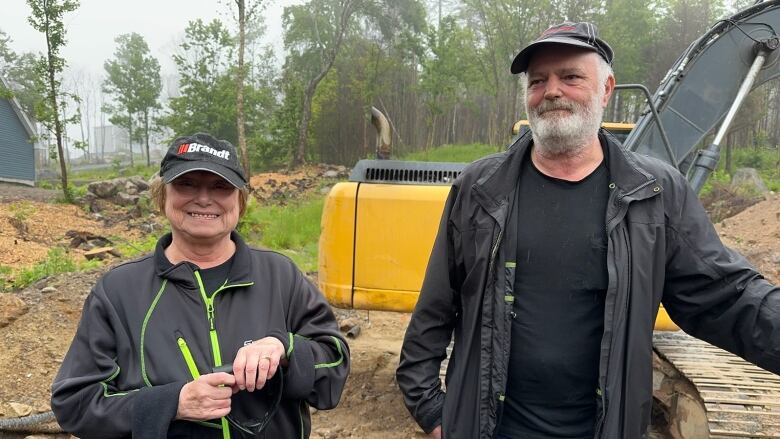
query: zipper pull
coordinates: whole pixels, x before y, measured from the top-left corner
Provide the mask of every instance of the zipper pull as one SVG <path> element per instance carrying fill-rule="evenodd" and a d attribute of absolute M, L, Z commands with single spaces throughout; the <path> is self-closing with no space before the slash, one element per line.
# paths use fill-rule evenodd
<path fill-rule="evenodd" d="M 214 310 L 213 303 L 208 303 L 207 306 L 207 310 L 208 318 L 210 326 L 210 330 L 214 330 L 215 329 L 214 318 Z"/>

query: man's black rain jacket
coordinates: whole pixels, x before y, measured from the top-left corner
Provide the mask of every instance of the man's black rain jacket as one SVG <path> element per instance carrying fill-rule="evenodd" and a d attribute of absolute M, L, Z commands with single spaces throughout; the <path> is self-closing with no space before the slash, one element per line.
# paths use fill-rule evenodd
<path fill-rule="evenodd" d="M 203 422 L 174 421 L 181 387 L 199 374 L 209 373 L 216 364 L 231 363 L 244 343 L 270 336 L 278 337 L 285 347 L 290 366 L 285 368 L 284 392 L 280 408 L 266 432 L 268 438 L 307 438 L 310 431 L 309 405 L 322 409 L 334 408 L 339 399 L 348 373 L 349 357 L 347 344 L 339 332 L 333 313 L 321 294 L 287 257 L 273 252 L 251 249 L 234 232 L 231 237 L 237 247 L 227 282 L 218 291 L 203 291 L 196 265 L 185 262 L 171 266 L 163 252 L 171 240 L 170 234 L 160 239 L 154 254 L 120 265 L 107 273 L 99 280 L 86 300 L 77 332 L 52 387 L 52 408 L 62 428 L 82 438 L 223 438 L 222 420 Z M 233 395 L 231 415 L 242 421 L 261 418 L 270 404 L 263 391 L 243 392 Z M 233 431 L 232 438 L 241 437 Z"/>
<path fill-rule="evenodd" d="M 652 336 L 655 318 L 661 301 L 674 321 L 686 332 L 736 354 L 774 373 L 780 372 L 780 289 L 769 284 L 742 256 L 723 246 L 696 196 L 680 173 L 662 161 L 625 151 L 615 139 L 601 131 L 611 182 L 606 218 L 608 238 L 608 284 L 600 358 L 598 419 L 594 420 L 598 439 L 636 439 L 645 437 L 650 420 L 652 397 Z M 420 295 L 405 337 L 397 377 L 410 413 L 427 433 L 441 424 L 444 439 L 492 439 L 502 410 L 509 360 L 515 261 L 507 261 L 505 243 L 514 241 L 511 235 L 519 228 L 508 224 L 509 208 L 531 137 L 525 134 L 508 151 L 483 158 L 468 166 L 454 183 L 449 194 Z M 442 391 L 438 369 L 454 332 L 454 346 L 446 375 L 446 394 Z"/>

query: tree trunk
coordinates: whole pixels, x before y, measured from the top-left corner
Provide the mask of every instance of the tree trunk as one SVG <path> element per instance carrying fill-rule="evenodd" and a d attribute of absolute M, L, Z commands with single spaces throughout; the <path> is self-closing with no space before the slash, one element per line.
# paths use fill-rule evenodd
<path fill-rule="evenodd" d="M 246 15 L 245 0 L 235 0 L 238 7 L 239 19 L 239 40 L 238 65 L 236 83 L 236 100 L 238 141 L 242 164 L 247 180 L 250 176 L 250 167 L 247 146 L 245 127 L 244 92 L 245 65 L 244 60 L 246 35 L 245 37 Z"/>
<path fill-rule="evenodd" d="M 730 132 L 726 137 L 726 144 L 725 165 L 725 169 L 728 174 L 731 175 L 733 174 L 732 151 L 733 136 Z"/>
<path fill-rule="evenodd" d="M 55 69 L 53 65 L 52 50 L 50 39 L 48 21 L 48 15 L 46 18 L 46 31 L 45 33 L 47 45 L 47 50 L 49 90 L 49 99 L 52 106 L 52 112 L 54 116 L 54 126 L 59 158 L 61 175 L 61 183 L 65 200 L 70 201 L 71 197 L 68 184 L 67 166 L 66 166 L 62 135 L 64 130 L 62 124 L 59 114 L 57 95 L 57 88 L 55 78 Z"/>
<path fill-rule="evenodd" d="M 294 155 L 292 163 L 292 168 L 300 166 L 306 163 L 305 155 L 308 138 L 308 127 L 311 116 L 311 106 L 313 97 L 317 84 L 311 81 L 304 91 L 304 99 L 298 137 L 297 148 Z"/>
<path fill-rule="evenodd" d="M 301 111 L 301 120 L 299 128 L 297 147 L 291 163 L 291 167 L 297 167 L 306 163 L 305 159 L 308 136 L 308 127 L 311 117 L 311 106 L 316 89 L 321 80 L 325 77 L 333 65 L 340 49 L 341 44 L 355 6 L 353 0 L 344 0 L 343 7 L 339 20 L 336 39 L 331 50 L 324 54 L 323 66 L 320 72 L 313 78 L 309 82 L 304 92 L 304 99 Z"/>
<path fill-rule="evenodd" d="M 149 110 L 148 108 L 144 110 L 144 125 L 145 145 L 147 162 L 147 166 L 151 166 L 150 156 L 149 135 Z"/>
<path fill-rule="evenodd" d="M 130 166 L 132 167 L 134 166 L 133 149 L 133 144 L 132 146 L 133 138 L 133 131 L 132 114 L 128 112 L 128 141 L 130 160 Z"/>

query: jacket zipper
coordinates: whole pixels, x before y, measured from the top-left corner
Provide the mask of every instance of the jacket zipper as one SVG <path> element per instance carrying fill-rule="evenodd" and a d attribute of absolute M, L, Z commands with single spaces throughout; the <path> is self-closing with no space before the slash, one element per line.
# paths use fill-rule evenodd
<path fill-rule="evenodd" d="M 222 361 L 218 338 L 215 323 L 215 312 L 213 303 L 216 295 L 225 289 L 252 285 L 254 283 L 237 284 L 227 285 L 227 281 L 209 297 L 206 292 L 199 271 L 195 271 L 194 274 L 202 297 L 206 306 L 207 317 L 209 325 L 210 342 L 214 361 L 214 367 L 222 366 Z M 223 439 L 231 439 L 229 425 L 226 418 L 222 416 L 221 420 Z"/>
<path fill-rule="evenodd" d="M 492 281 L 493 277 L 493 269 L 497 252 L 503 234 L 503 230 L 504 229 L 500 228 L 497 238 L 492 248 L 489 262 L 488 273 L 491 277 L 490 278 Z"/>
<path fill-rule="evenodd" d="M 190 373 L 193 379 L 198 379 L 200 375 L 190 350 L 185 340 L 177 330 L 177 343 L 179 347 L 185 362 Z"/>
<path fill-rule="evenodd" d="M 596 427 L 595 438 L 600 438 L 602 432 L 607 410 L 607 394 L 606 390 L 607 384 L 607 378 L 609 375 L 609 362 L 612 357 L 614 336 L 614 317 L 613 315 L 612 329 L 612 333 L 610 336 L 610 340 L 608 356 L 606 361 L 604 374 L 605 379 L 603 388 L 598 389 L 601 402 L 601 411 Z M 615 201 L 617 208 L 617 213 L 611 218 L 607 220 L 605 226 L 607 236 L 608 240 L 612 227 L 611 223 L 616 219 L 620 217 L 622 210 L 622 197 L 613 192 L 615 195 Z M 616 277 L 619 275 L 616 272 Z"/>

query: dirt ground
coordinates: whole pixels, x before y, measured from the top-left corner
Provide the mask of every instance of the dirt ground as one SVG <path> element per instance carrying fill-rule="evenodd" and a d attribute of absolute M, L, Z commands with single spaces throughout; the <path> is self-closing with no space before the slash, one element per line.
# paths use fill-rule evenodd
<path fill-rule="evenodd" d="M 3 347 L 0 351 L 0 418 L 16 417 L 22 414 L 48 411 L 49 388 L 78 323 L 84 298 L 103 270 L 59 276 L 40 281 L 22 291 L 0 294 L 0 339 Z M 409 314 L 336 310 L 338 316 L 349 315 L 360 323 L 362 329 L 358 337 L 350 340 L 352 370 L 340 406 L 334 410 L 313 412 L 313 437 L 317 439 L 357 438 L 375 439 L 420 438 L 425 437 L 412 421 L 403 405 L 394 377 L 402 337 L 409 318 Z M 0 264 L 13 266 L 41 259 L 41 249 L 53 244 L 67 241 L 63 234 L 70 229 L 90 230 L 105 235 L 114 233 L 126 236 L 134 231 L 115 223 L 116 229 L 106 230 L 103 223 L 75 207 L 43 203 L 47 194 L 36 192 L 41 198 L 27 197 L 24 191 L 15 189 L 12 195 L 3 185 L 0 189 Z M 771 279 L 780 280 L 780 196 L 774 196 L 715 226 L 727 244 L 741 251 Z M 9 223 L 11 205 L 31 198 L 34 211 L 25 241 Z M 0 439 L 26 437 L 22 435 L 0 432 Z M 69 437 L 65 435 L 48 435 L 40 438 Z"/>

